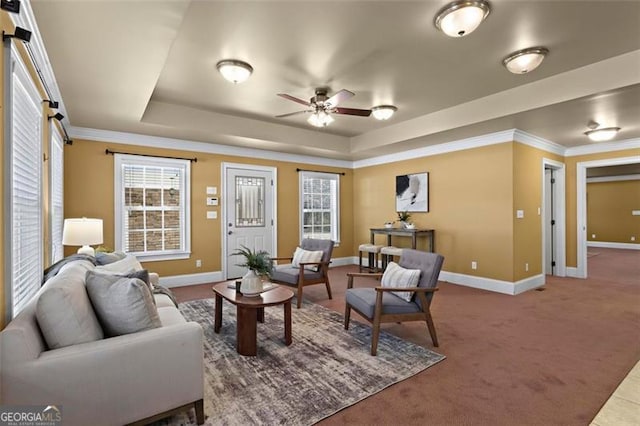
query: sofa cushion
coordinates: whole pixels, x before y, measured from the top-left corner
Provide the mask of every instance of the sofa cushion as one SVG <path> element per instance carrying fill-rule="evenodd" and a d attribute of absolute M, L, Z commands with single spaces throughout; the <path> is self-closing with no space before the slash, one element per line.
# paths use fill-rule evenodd
<path fill-rule="evenodd" d="M 62 278 L 53 285 L 45 289 L 39 297 L 36 306 L 36 316 L 38 324 L 49 349 L 55 349 L 67 346 L 99 340 L 104 337 L 103 331 L 93 309 L 82 279 L 74 276 L 70 276 Z"/>
<path fill-rule="evenodd" d="M 150 289 L 142 280 L 135 278 L 128 278 L 89 271 L 86 276 L 86 286 L 89 297 L 106 336 L 115 336 L 132 333 L 149 329 L 160 327 L 161 323 Z"/>
<path fill-rule="evenodd" d="M 394 262 L 390 262 L 387 267 L 382 277 L 381 282 L 382 287 L 400 288 L 417 287 L 420 277 L 421 271 L 418 269 L 405 269 Z M 407 302 L 410 302 L 415 292 L 404 292 L 398 291 L 393 293 Z"/>
<path fill-rule="evenodd" d="M 370 288 L 353 288 L 347 290 L 345 294 L 345 302 L 350 305 L 369 319 L 373 319 L 375 308 L 377 292 Z M 394 294 L 387 292 L 382 292 L 382 314 L 407 314 L 420 312 L 419 306 L 414 302 L 406 302 L 398 297 Z"/>

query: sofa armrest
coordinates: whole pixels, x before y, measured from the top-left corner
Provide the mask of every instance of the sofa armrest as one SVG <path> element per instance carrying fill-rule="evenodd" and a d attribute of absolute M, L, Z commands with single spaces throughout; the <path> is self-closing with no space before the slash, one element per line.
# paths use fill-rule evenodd
<path fill-rule="evenodd" d="M 158 273 L 153 272 L 149 272 L 149 280 L 153 287 L 159 285 L 159 277 Z"/>
<path fill-rule="evenodd" d="M 111 424 L 126 424 L 203 398 L 203 331 L 198 323 L 189 322 L 43 352 L 39 358 L 18 365 L 10 371 L 3 371 L 3 403 L 22 404 L 63 404 L 65 424 L 86 424 L 89 419 L 102 419 Z"/>

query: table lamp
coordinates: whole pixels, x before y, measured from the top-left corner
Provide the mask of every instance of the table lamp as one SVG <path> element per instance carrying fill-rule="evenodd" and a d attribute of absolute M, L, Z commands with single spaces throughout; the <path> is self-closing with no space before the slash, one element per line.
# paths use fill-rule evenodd
<path fill-rule="evenodd" d="M 62 244 L 70 246 L 83 246 L 76 252 L 79 254 L 85 254 L 95 256 L 95 251 L 90 244 L 103 244 L 103 223 L 102 219 L 86 218 L 79 218 L 65 219 L 63 229 Z"/>

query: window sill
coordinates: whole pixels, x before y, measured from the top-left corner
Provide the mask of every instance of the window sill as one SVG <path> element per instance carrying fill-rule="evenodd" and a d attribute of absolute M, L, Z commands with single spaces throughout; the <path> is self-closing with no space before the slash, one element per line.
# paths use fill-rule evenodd
<path fill-rule="evenodd" d="M 134 253 L 127 253 L 134 255 L 141 262 L 167 261 L 168 260 L 181 260 L 188 259 L 192 256 L 190 252 L 181 252 L 177 253 L 154 254 Z"/>

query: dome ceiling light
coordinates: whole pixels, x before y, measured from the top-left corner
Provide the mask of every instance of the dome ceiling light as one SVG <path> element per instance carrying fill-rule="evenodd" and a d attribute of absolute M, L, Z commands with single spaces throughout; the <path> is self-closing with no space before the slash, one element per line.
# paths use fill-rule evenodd
<path fill-rule="evenodd" d="M 503 60 L 503 65 L 511 72 L 515 74 L 524 74 L 533 71 L 541 64 L 545 57 L 550 52 L 546 47 L 533 47 L 520 50 L 512 53 Z"/>
<path fill-rule="evenodd" d="M 253 69 L 251 65 L 243 61 L 232 59 L 226 59 L 218 62 L 216 66 L 221 75 L 227 80 L 235 84 L 244 82 L 249 78 L 253 71 Z"/>
<path fill-rule="evenodd" d="M 484 0 L 460 0 L 450 3 L 440 10 L 434 19 L 434 23 L 437 28 L 448 36 L 453 37 L 463 37 L 473 32 L 489 14 L 491 10 L 489 3 Z"/>
<path fill-rule="evenodd" d="M 390 105 L 379 105 L 371 108 L 373 116 L 378 120 L 387 120 L 392 117 L 397 110 L 397 107 Z"/>
<path fill-rule="evenodd" d="M 591 140 L 595 142 L 599 142 L 606 141 L 613 139 L 621 129 L 620 127 L 606 127 L 600 128 L 600 124 L 594 121 L 590 121 L 588 126 L 591 130 L 584 133 Z"/>

